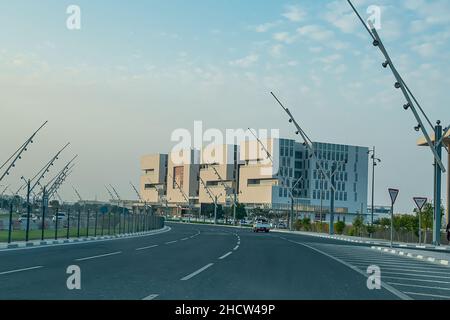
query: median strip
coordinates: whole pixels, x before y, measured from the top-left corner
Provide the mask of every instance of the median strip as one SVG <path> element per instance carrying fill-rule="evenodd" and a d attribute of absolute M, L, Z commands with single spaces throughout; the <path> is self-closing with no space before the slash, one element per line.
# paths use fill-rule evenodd
<path fill-rule="evenodd" d="M 0 272 L 0 275 L 3 275 L 15 273 L 26 271 L 38 269 L 43 268 L 43 266 L 37 266 L 33 267 L 27 268 L 12 270 L 10 271 Z"/>
<path fill-rule="evenodd" d="M 94 259 L 99 258 L 110 256 L 117 255 L 123 253 L 120 251 L 118 252 L 116 252 L 105 254 L 94 256 L 84 258 L 76 259 L 76 261 L 81 261 L 90 260 Z"/>
<path fill-rule="evenodd" d="M 186 281 L 194 277 L 214 265 L 215 264 L 211 263 L 194 272 L 181 279 L 181 281 Z"/>

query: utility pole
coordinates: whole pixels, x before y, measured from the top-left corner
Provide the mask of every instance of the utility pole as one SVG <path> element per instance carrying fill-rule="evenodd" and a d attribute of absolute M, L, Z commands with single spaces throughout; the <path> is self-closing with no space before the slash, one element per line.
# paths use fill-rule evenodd
<path fill-rule="evenodd" d="M 350 0 L 347 0 L 355 13 L 373 40 L 373 46 L 378 48 L 384 56 L 385 60 L 382 64 L 383 68 L 389 68 L 392 72 L 396 80 L 395 88 L 401 90 L 403 95 L 407 102 L 403 107 L 406 111 L 410 109 L 418 124 L 414 128 L 417 132 L 421 131 L 426 141 L 426 143 L 433 155 L 435 167 L 434 172 L 434 202 L 435 206 L 434 210 L 433 235 L 433 243 L 438 246 L 440 242 L 441 212 L 440 213 L 441 197 L 441 174 L 447 172 L 442 160 L 442 127 L 439 120 L 436 126 L 434 126 L 415 97 L 410 89 L 400 75 L 393 63 L 376 29 L 371 21 L 368 21 L 368 26 Z M 435 136 L 435 142 L 433 142 L 424 124 L 428 124 L 434 132 Z M 423 122 L 419 110 L 425 120 Z"/>
<path fill-rule="evenodd" d="M 441 219 L 442 221 L 441 212 L 441 189 L 442 175 L 442 171 L 436 159 L 435 158 L 434 165 L 434 215 L 433 238 L 433 244 L 440 247 L 441 237 Z M 435 128 L 435 140 L 434 147 L 440 160 L 442 156 L 442 139 L 443 129 L 440 121 L 437 121 Z"/>
<path fill-rule="evenodd" d="M 218 197 L 217 195 L 213 195 L 209 188 L 206 185 L 202 178 L 199 175 L 199 178 L 200 182 L 205 189 L 206 192 L 210 198 L 213 202 L 214 206 L 214 224 L 217 224 L 217 213 L 218 201 Z"/>
<path fill-rule="evenodd" d="M 375 167 L 377 166 L 377 162 L 380 163 L 381 163 L 381 159 L 377 158 L 376 157 L 376 149 L 374 145 L 373 149 L 369 150 L 368 152 L 369 156 L 371 153 L 372 167 L 372 187 L 371 194 L 372 192 L 371 199 L 371 224 L 373 227 L 374 219 L 374 200 L 375 180 Z"/>
<path fill-rule="evenodd" d="M 168 175 L 168 176 L 175 184 L 177 188 L 183 196 L 188 205 L 189 210 L 192 211 L 190 199 L 189 198 L 181 187 L 175 179 L 169 174 Z"/>
<path fill-rule="evenodd" d="M 293 116 L 289 109 L 284 106 L 281 102 L 275 95 L 272 91 L 271 94 L 273 97 L 289 117 L 289 123 L 293 123 L 297 130 L 296 134 L 301 136 L 303 140 L 303 144 L 309 152 L 311 158 L 314 158 L 316 163 L 323 175 L 329 183 L 330 185 L 332 196 L 332 203 L 330 203 L 331 210 L 330 219 L 330 235 L 332 235 L 334 231 L 331 218 L 334 217 L 334 193 L 336 189 L 334 183 L 331 178 L 336 173 L 337 167 L 335 167 L 335 171 L 330 175 L 326 174 L 321 162 L 317 158 L 316 152 L 314 148 L 314 145 L 312 141 L 305 132 L 300 126 Z M 342 165 L 346 163 L 346 162 L 339 164 Z M 337 162 L 333 162 L 335 166 Z"/>
<path fill-rule="evenodd" d="M 48 122 L 49 121 L 46 121 L 28 138 L 16 152 L 0 166 L 0 170 L 3 169 L 9 162 L 9 166 L 6 169 L 3 174 L 0 175 L 0 183 L 4 178 L 4 177 L 10 174 L 11 169 L 15 167 L 18 160 L 22 159 L 22 154 L 27 151 L 28 146 L 33 143 L 33 140 L 37 134 Z"/>

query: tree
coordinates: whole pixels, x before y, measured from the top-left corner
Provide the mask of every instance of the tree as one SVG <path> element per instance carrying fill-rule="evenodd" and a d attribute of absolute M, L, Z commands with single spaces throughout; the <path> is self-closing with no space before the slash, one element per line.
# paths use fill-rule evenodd
<path fill-rule="evenodd" d="M 340 222 L 335 223 L 335 229 L 337 234 L 342 234 L 346 226 L 346 224 L 342 221 L 338 221 Z"/>
<path fill-rule="evenodd" d="M 362 215 L 357 215 L 357 216 L 354 220 L 352 225 L 355 232 L 355 234 L 360 236 L 363 230 L 364 226 L 364 219 Z"/>
<path fill-rule="evenodd" d="M 303 229 L 303 230 L 308 231 L 312 230 L 311 229 L 311 222 L 310 218 L 306 218 L 306 217 L 302 219 L 301 222 Z"/>
<path fill-rule="evenodd" d="M 247 212 L 244 204 L 238 203 L 236 207 L 236 218 L 237 220 L 241 220 L 245 218 L 247 216 Z"/>

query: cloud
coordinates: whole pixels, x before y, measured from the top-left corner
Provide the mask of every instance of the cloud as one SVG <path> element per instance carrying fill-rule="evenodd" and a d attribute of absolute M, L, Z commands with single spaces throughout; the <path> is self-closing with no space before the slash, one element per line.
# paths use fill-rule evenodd
<path fill-rule="evenodd" d="M 259 59 L 259 56 L 255 54 L 251 54 L 243 58 L 232 61 L 231 60 L 229 64 L 232 66 L 235 66 L 243 68 L 248 68 L 255 64 Z"/>
<path fill-rule="evenodd" d="M 324 19 L 340 30 L 345 33 L 352 33 L 356 31 L 360 27 L 360 23 L 357 19 L 355 15 L 350 7 L 346 2 L 342 1 L 335 1 L 330 3 L 326 6 L 327 10 L 323 16 Z"/>
<path fill-rule="evenodd" d="M 306 25 L 308 26 L 301 27 L 297 29 L 298 34 L 302 36 L 304 36 L 316 41 L 324 41 L 329 39 L 333 37 L 333 32 L 322 27 L 317 25 Z"/>
<path fill-rule="evenodd" d="M 274 39 L 280 42 L 287 43 L 285 44 L 290 44 L 294 42 L 296 38 L 294 37 L 296 36 L 291 36 L 290 33 L 286 32 L 281 32 L 279 33 L 275 33 L 273 36 Z"/>
<path fill-rule="evenodd" d="M 306 12 L 298 6 L 290 5 L 288 6 L 286 6 L 286 10 L 284 14 L 283 12 L 283 17 L 284 17 L 293 22 L 298 22 L 300 21 L 306 16 Z"/>
<path fill-rule="evenodd" d="M 430 57 L 434 56 L 436 52 L 435 47 L 433 44 L 429 43 L 422 43 L 424 44 L 417 45 L 412 47 L 412 50 L 416 52 L 423 57 L 429 58 Z"/>
<path fill-rule="evenodd" d="M 278 45 L 275 45 L 270 48 L 270 52 L 269 52 L 271 56 L 276 57 L 282 56 L 281 55 L 283 47 L 284 46 L 280 44 L 276 44 Z"/>
<path fill-rule="evenodd" d="M 251 27 L 251 29 L 259 33 L 263 33 L 266 32 L 275 27 L 281 22 L 277 21 L 275 22 L 270 22 L 266 23 Z"/>

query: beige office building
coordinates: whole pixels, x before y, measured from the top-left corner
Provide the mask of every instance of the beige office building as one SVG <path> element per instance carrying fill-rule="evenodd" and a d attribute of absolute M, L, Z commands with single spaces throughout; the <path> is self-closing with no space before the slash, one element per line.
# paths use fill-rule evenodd
<path fill-rule="evenodd" d="M 148 203 L 153 204 L 163 203 L 166 195 L 167 178 L 168 154 L 157 154 L 155 155 L 146 155 L 141 158 L 141 168 L 142 174 L 140 183 L 140 187 L 141 195 L 144 201 Z"/>
<path fill-rule="evenodd" d="M 168 160 L 167 183 L 167 196 L 166 198 L 169 205 L 175 205 L 185 207 L 193 206 L 198 204 L 199 188 L 200 150 L 188 149 L 184 150 L 174 151 L 169 154 Z"/>
<path fill-rule="evenodd" d="M 239 202 L 244 203 L 249 206 L 272 208 L 272 204 L 277 200 L 277 188 L 282 182 L 278 177 L 278 167 L 279 139 L 265 139 L 260 142 L 256 141 L 245 141 L 240 144 L 240 159 L 244 164 L 240 166 L 239 179 Z"/>
<path fill-rule="evenodd" d="M 218 204 L 225 205 L 233 205 L 235 189 L 237 186 L 239 155 L 239 149 L 237 145 L 214 145 L 206 147 L 202 151 L 202 160 L 200 168 L 199 203 L 209 204 L 214 202 L 213 199 L 217 198 Z"/>

